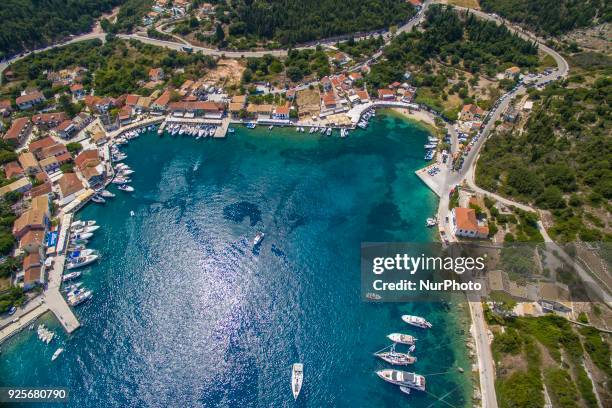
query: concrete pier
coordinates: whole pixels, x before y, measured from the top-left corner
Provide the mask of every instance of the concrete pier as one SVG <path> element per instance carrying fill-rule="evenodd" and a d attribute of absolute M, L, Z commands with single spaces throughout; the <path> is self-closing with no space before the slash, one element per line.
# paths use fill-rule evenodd
<path fill-rule="evenodd" d="M 47 305 L 40 300 L 42 299 L 37 299 L 32 302 L 40 302 L 40 304 L 21 316 L 17 319 L 4 327 L 0 331 L 0 344 L 14 335 L 26 328 L 41 316 L 46 313 L 49 309 Z"/>
<path fill-rule="evenodd" d="M 43 293 L 43 298 L 49 309 L 53 312 L 64 328 L 67 333 L 71 333 L 80 327 L 80 323 L 62 295 L 60 291 L 62 280 L 62 276 L 64 271 L 65 255 L 58 255 L 55 259 L 54 267 L 49 271 L 48 284 L 47 290 Z"/>

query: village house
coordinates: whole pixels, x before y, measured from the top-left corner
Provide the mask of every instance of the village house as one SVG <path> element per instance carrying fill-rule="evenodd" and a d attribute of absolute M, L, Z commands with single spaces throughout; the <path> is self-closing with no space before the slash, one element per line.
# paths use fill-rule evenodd
<path fill-rule="evenodd" d="M 335 96 L 333 92 L 328 92 L 322 95 L 322 110 L 329 109 L 334 109 L 337 105 L 336 97 Z"/>
<path fill-rule="evenodd" d="M 74 98 L 78 100 L 82 99 L 85 95 L 85 91 L 83 85 L 81 84 L 74 84 L 70 86 L 70 91 Z"/>
<path fill-rule="evenodd" d="M 45 97 L 42 93 L 38 91 L 33 92 L 28 94 L 22 95 L 16 98 L 16 103 L 20 110 L 26 110 L 31 108 L 35 105 L 41 103 L 45 101 Z"/>
<path fill-rule="evenodd" d="M 454 235 L 460 237 L 475 238 L 479 238 L 483 239 L 488 237 L 489 231 L 488 227 L 478 221 L 475 210 L 471 208 L 466 208 L 456 207 L 451 212 L 451 229 Z"/>
<path fill-rule="evenodd" d="M 385 101 L 390 101 L 395 100 L 395 93 L 393 90 L 389 89 L 378 89 L 377 94 L 378 92 L 378 99 Z"/>
<path fill-rule="evenodd" d="M 142 112 L 146 112 L 149 110 L 152 103 L 152 99 L 149 97 L 140 97 L 139 96 L 138 101 L 134 107 L 135 110 L 137 114 L 141 114 Z"/>
<path fill-rule="evenodd" d="M 105 113 L 109 111 L 115 105 L 113 100 L 110 98 L 102 98 L 97 96 L 87 95 L 84 98 L 85 104 L 91 112 Z"/>
<path fill-rule="evenodd" d="M 60 199 L 59 200 L 59 205 L 64 206 L 68 204 L 74 200 L 86 191 L 82 183 L 78 177 L 75 173 L 65 173 L 58 181 Z"/>
<path fill-rule="evenodd" d="M 216 103 L 208 101 L 204 101 L 186 102 L 183 101 L 179 102 L 174 102 L 169 104 L 169 110 L 173 116 L 180 117 L 197 117 L 201 116 L 212 119 L 221 119 L 224 111 L 222 107 Z"/>
<path fill-rule="evenodd" d="M 52 137 L 48 136 L 32 142 L 28 145 L 28 150 L 36 156 L 38 160 L 45 158 L 41 154 L 43 149 L 54 145 L 57 143 Z"/>
<path fill-rule="evenodd" d="M 23 276 L 24 290 L 29 290 L 35 286 L 43 283 L 43 265 L 41 261 L 41 255 L 37 252 L 29 254 L 24 258 L 22 266 L 23 266 Z"/>
<path fill-rule="evenodd" d="M 331 57 L 331 61 L 335 63 L 340 66 L 342 66 L 346 64 L 351 60 L 349 56 L 346 54 L 342 52 L 338 51 Z"/>
<path fill-rule="evenodd" d="M 132 107 L 128 105 L 125 105 L 120 111 L 118 114 L 118 118 L 120 126 L 125 126 L 133 121 L 132 112 Z"/>
<path fill-rule="evenodd" d="M 90 186 L 96 186 L 104 181 L 105 173 L 105 168 L 99 157 L 99 154 L 97 150 L 85 150 L 78 155 L 75 159 L 75 163 L 84 178 Z"/>
<path fill-rule="evenodd" d="M 257 119 L 265 120 L 271 118 L 272 113 L 274 109 L 274 105 L 264 104 L 251 104 L 247 107 L 247 111 L 250 116 L 257 116 Z"/>
<path fill-rule="evenodd" d="M 19 241 L 19 249 L 29 254 L 40 253 L 41 249 L 43 245 L 45 233 L 43 230 L 31 230 L 26 232 L 23 236 Z"/>
<path fill-rule="evenodd" d="M 39 185 L 30 189 L 28 193 L 28 194 L 31 198 L 35 198 L 42 195 L 47 195 L 52 192 L 52 188 L 51 183 L 47 181 L 42 184 Z"/>
<path fill-rule="evenodd" d="M 38 162 L 33 153 L 29 152 L 23 152 L 18 156 L 18 160 L 26 175 L 30 176 L 34 176 L 36 174 L 40 171 L 40 166 L 39 168 Z"/>
<path fill-rule="evenodd" d="M 59 137 L 66 140 L 71 138 L 77 131 L 76 125 L 70 120 L 66 120 L 52 130 Z"/>
<path fill-rule="evenodd" d="M 0 197 L 4 197 L 7 193 L 12 192 L 26 193 L 28 191 L 33 187 L 28 177 L 22 177 L 16 181 L 0 188 Z"/>
<path fill-rule="evenodd" d="M 171 91 L 167 88 L 151 105 L 151 114 L 163 114 L 166 110 L 170 102 L 171 96 Z"/>
<path fill-rule="evenodd" d="M 459 119 L 463 121 L 471 121 L 480 120 L 484 117 L 484 112 L 481 108 L 476 105 L 472 104 L 468 104 L 463 106 Z"/>
<path fill-rule="evenodd" d="M 164 72 L 162 68 L 151 68 L 149 71 L 149 79 L 152 81 L 163 81 L 164 79 Z"/>
<path fill-rule="evenodd" d="M 5 177 L 10 180 L 11 179 L 18 179 L 24 176 L 24 172 L 22 168 L 17 161 L 12 161 L 10 162 L 5 164 L 3 168 L 4 169 Z"/>
<path fill-rule="evenodd" d="M 73 123 L 78 131 L 82 130 L 84 128 L 90 123 L 91 123 L 93 119 L 91 115 L 87 113 L 83 112 L 81 112 L 75 116 L 72 120 Z"/>
<path fill-rule="evenodd" d="M 240 105 L 242 110 L 244 107 L 245 109 L 247 102 L 247 96 L 245 95 L 236 95 L 232 97 L 230 103 Z"/>
<path fill-rule="evenodd" d="M 40 161 L 39 164 L 43 171 L 48 174 L 52 174 L 58 170 L 60 166 L 58 161 L 56 157 L 54 156 L 50 156 Z"/>
<path fill-rule="evenodd" d="M 13 227 L 13 234 L 17 239 L 21 239 L 27 232 L 34 230 L 39 230 L 44 232 L 49 225 L 50 227 L 50 214 L 48 200 L 47 196 L 40 196 L 32 199 L 31 208 L 25 212 L 18 218 L 15 221 Z"/>
<path fill-rule="evenodd" d="M 18 118 L 14 120 L 11 126 L 4 136 L 3 139 L 8 143 L 14 146 L 18 146 L 22 144 L 29 136 L 32 130 L 32 126 L 29 118 L 22 117 L 24 118 Z"/>
<path fill-rule="evenodd" d="M 13 110 L 11 101 L 8 99 L 2 99 L 4 100 L 0 100 L 0 115 L 4 117 L 5 117 L 9 116 L 12 112 Z"/>
<path fill-rule="evenodd" d="M 42 160 L 43 159 L 51 157 L 55 157 L 57 158 L 67 153 L 68 153 L 68 151 L 64 144 L 59 143 L 55 143 L 55 144 L 43 148 L 40 152 L 39 156 Z"/>
<path fill-rule="evenodd" d="M 320 81 L 321 86 L 322 85 L 324 93 L 330 91 L 332 87 L 332 83 L 329 77 L 325 76 Z"/>
<path fill-rule="evenodd" d="M 348 74 L 348 80 L 349 80 L 351 84 L 353 84 L 357 81 L 362 79 L 363 77 L 361 73 L 357 72 L 352 72 Z"/>
<path fill-rule="evenodd" d="M 239 118 L 241 113 L 244 108 L 243 104 L 238 103 L 230 102 L 228 107 L 228 111 L 230 115 L 233 119 L 235 119 Z"/>
<path fill-rule="evenodd" d="M 290 116 L 290 107 L 289 105 L 286 105 L 282 106 L 277 106 L 274 110 L 273 115 L 273 119 L 282 120 L 288 120 Z"/>
<path fill-rule="evenodd" d="M 507 79 L 514 79 L 516 75 L 520 74 L 521 71 L 519 67 L 515 66 L 509 68 L 504 71 L 504 77 Z"/>
<path fill-rule="evenodd" d="M 370 98 L 368 93 L 367 90 L 360 90 L 356 91 L 356 93 L 357 97 L 358 96 L 361 103 L 366 103 L 370 101 Z"/>
<path fill-rule="evenodd" d="M 32 123 L 42 130 L 45 130 L 56 127 L 64 121 L 68 119 L 67 115 L 63 112 L 59 112 L 55 113 L 45 113 L 34 115 L 32 118 Z"/>
<path fill-rule="evenodd" d="M 125 104 L 126 106 L 135 107 L 138 103 L 138 101 L 140 97 L 139 95 L 129 94 L 125 96 Z"/>

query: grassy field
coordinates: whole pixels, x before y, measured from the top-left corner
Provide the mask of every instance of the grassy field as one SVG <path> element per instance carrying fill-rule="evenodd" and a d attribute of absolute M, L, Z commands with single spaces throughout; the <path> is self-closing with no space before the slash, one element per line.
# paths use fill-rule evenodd
<path fill-rule="evenodd" d="M 475 9 L 480 9 L 479 3 L 478 0 L 447 0 L 447 3 L 450 4 L 462 7 L 470 8 Z"/>

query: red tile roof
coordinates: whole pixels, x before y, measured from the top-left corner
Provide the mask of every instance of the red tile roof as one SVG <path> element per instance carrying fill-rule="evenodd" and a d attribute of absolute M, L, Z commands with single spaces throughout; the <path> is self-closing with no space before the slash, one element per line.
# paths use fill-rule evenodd
<path fill-rule="evenodd" d="M 23 95 L 16 98 L 16 104 L 20 105 L 19 104 L 31 102 L 40 99 L 44 99 L 44 97 L 42 93 L 38 91 L 36 91 L 29 94 Z"/>
<path fill-rule="evenodd" d="M 55 145 L 56 143 L 53 138 L 52 138 L 48 136 L 30 143 L 29 146 L 29 150 L 34 153 L 39 150 Z"/>
<path fill-rule="evenodd" d="M 30 119 L 25 117 L 23 117 L 14 120 L 11 126 L 4 136 L 4 140 L 10 140 L 17 141 L 19 138 L 21 133 L 26 126 L 28 126 Z"/>
<path fill-rule="evenodd" d="M 13 161 L 4 165 L 4 170 L 6 178 L 10 179 L 17 176 L 25 174 L 23 170 L 17 161 Z"/>

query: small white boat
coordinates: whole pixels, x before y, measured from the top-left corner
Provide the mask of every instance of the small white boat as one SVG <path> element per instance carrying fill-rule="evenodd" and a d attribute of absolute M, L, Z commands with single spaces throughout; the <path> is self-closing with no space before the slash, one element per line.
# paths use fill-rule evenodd
<path fill-rule="evenodd" d="M 399 333 L 392 333 L 387 336 L 389 339 L 395 343 L 399 343 L 409 345 L 414 345 L 414 344 L 417 339 L 410 335 L 403 334 Z"/>
<path fill-rule="evenodd" d="M 78 258 L 74 258 L 69 261 L 65 267 L 69 270 L 78 268 L 83 267 L 92 263 L 96 261 L 99 257 L 98 255 L 90 255 L 86 256 L 83 256 Z"/>
<path fill-rule="evenodd" d="M 130 212 L 130 216 L 133 216 L 131 217 L 135 216 L 135 212 L 133 210 L 131 211 Z"/>
<path fill-rule="evenodd" d="M 81 272 L 76 271 L 78 272 L 73 272 L 63 275 L 62 280 L 64 282 L 77 278 L 81 276 Z"/>
<path fill-rule="evenodd" d="M 92 226 L 96 224 L 96 221 L 92 220 L 89 221 L 79 220 L 71 223 L 71 227 L 72 227 Z"/>
<path fill-rule="evenodd" d="M 411 390 L 409 387 L 401 386 L 399 388 L 401 392 L 405 393 L 406 394 L 410 394 Z"/>
<path fill-rule="evenodd" d="M 297 399 L 301 390 L 302 385 L 303 381 L 303 363 L 294 363 L 292 367 L 292 371 L 291 382 L 292 391 L 295 401 Z"/>
<path fill-rule="evenodd" d="M 54 353 L 51 359 L 51 361 L 53 361 L 57 359 L 58 357 L 64 350 L 63 348 L 58 348 Z"/>
<path fill-rule="evenodd" d="M 256 245 L 260 244 L 263 239 L 265 235 L 263 232 L 257 232 L 253 240 L 253 247 L 258 246 Z"/>
<path fill-rule="evenodd" d="M 418 316 L 408 315 L 402 315 L 402 320 L 406 323 L 417 327 L 422 328 L 428 329 L 432 327 L 432 324 L 422 317 Z"/>
<path fill-rule="evenodd" d="M 117 188 L 122 191 L 131 192 L 135 191 L 134 190 L 134 188 L 128 185 L 122 184 L 124 185 L 119 185 Z"/>
<path fill-rule="evenodd" d="M 73 296 L 69 297 L 68 302 L 71 306 L 76 306 L 91 298 L 93 293 L 90 291 L 86 291 L 84 292 L 80 292 L 80 293 Z"/>
<path fill-rule="evenodd" d="M 90 226 L 84 226 L 76 227 L 72 227 L 71 230 L 74 233 L 91 233 L 99 229 L 101 227 L 97 225 L 92 225 Z"/>
<path fill-rule="evenodd" d="M 100 196 L 96 195 L 93 195 L 91 198 L 91 199 L 94 203 L 103 204 L 107 201 L 106 200 Z"/>
<path fill-rule="evenodd" d="M 382 299 L 381 295 L 373 293 L 367 293 L 366 296 L 367 299 L 372 300 L 380 300 Z"/>
<path fill-rule="evenodd" d="M 70 238 L 74 240 L 86 240 L 92 237 L 93 235 L 93 233 L 81 233 L 83 234 L 78 233 L 74 233 L 72 234 L 71 234 Z"/>
<path fill-rule="evenodd" d="M 332 130 L 333 130 L 331 127 L 327 129 L 326 134 L 328 136 L 330 136 L 332 134 Z"/>
<path fill-rule="evenodd" d="M 102 197 L 108 198 L 112 198 L 116 196 L 115 194 L 107 190 L 103 190 L 101 191 L 100 191 L 99 195 Z"/>

